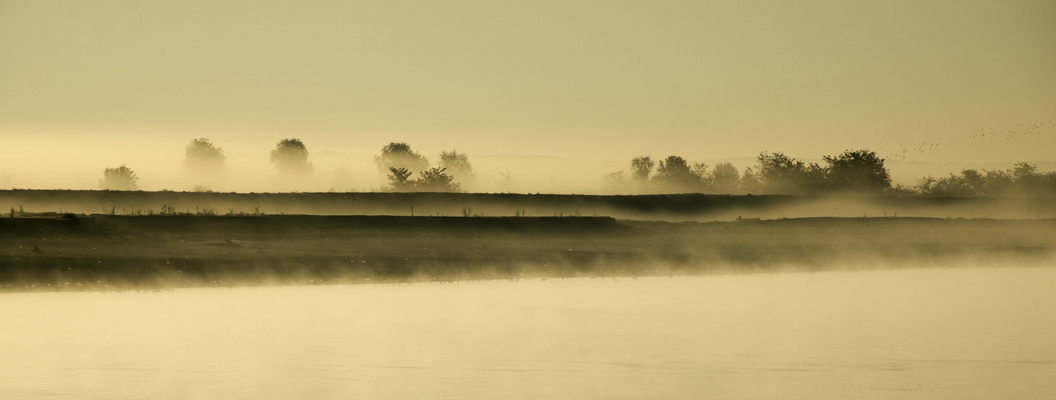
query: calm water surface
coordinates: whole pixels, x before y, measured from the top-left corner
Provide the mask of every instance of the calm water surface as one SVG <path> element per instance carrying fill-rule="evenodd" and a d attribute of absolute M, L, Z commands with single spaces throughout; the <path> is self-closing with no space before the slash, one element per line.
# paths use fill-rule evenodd
<path fill-rule="evenodd" d="M 474 399 L 515 398 L 658 398 L 785 398 L 1056 399 L 1056 268 L 948 269 L 629 279 L 559 279 L 432 284 L 190 289 L 159 293 L 45 293 L 0 295 L 0 399 L 147 399 L 431 398 Z"/>

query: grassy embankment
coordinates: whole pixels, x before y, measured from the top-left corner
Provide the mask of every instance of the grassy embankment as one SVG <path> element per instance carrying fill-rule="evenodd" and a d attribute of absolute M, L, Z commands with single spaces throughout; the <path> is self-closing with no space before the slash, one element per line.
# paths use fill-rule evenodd
<path fill-rule="evenodd" d="M 1056 219 L 1014 220 L 911 218 L 820 218 L 683 223 L 618 220 L 606 217 L 420 217 L 274 215 L 238 216 L 165 215 L 159 216 L 81 215 L 53 216 L 0 217 L 0 291 L 45 290 L 113 290 L 205 286 L 433 281 L 532 277 L 607 276 L 765 272 L 837 269 L 982 265 L 987 266 L 1053 265 L 1056 254 Z"/>
<path fill-rule="evenodd" d="M 164 207 L 179 213 L 252 214 L 376 215 L 460 216 L 464 214 L 491 216 L 516 216 L 601 215 L 624 219 L 681 221 L 692 220 L 731 220 L 737 217 L 766 219 L 829 216 L 851 217 L 876 216 L 967 218 L 1056 218 L 1056 198 L 942 198 L 867 196 L 787 196 L 783 195 L 743 196 L 691 194 L 615 196 L 531 194 L 425 193 L 218 193 L 58 190 L 0 190 L 0 210 L 20 209 L 33 212 L 62 211 L 80 214 L 112 213 L 119 215 L 161 213 Z"/>

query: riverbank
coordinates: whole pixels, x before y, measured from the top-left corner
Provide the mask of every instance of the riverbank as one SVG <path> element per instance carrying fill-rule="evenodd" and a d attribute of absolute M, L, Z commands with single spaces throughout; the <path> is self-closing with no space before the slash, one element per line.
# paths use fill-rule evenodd
<path fill-rule="evenodd" d="M 941 219 L 937 218 L 815 218 L 674 223 L 651 221 L 618 220 L 607 217 L 439 217 L 282 215 L 268 216 L 211 216 L 189 215 L 136 216 L 72 215 L 0 218 L 0 291 L 123 290 L 210 286 L 367 283 L 372 282 L 443 281 L 537 277 L 694 275 L 702 274 L 964 266 L 1052 265 L 1056 257 L 1056 220 Z"/>
<path fill-rule="evenodd" d="M 604 195 L 488 193 L 218 193 L 211 192 L 62 190 L 0 190 L 0 208 L 5 216 L 19 215 L 19 211 L 30 212 L 58 211 L 80 214 L 151 215 L 177 213 L 211 215 L 270 215 L 293 214 L 318 215 L 471 216 L 609 216 L 620 219 L 682 221 L 732 220 L 738 217 L 771 219 L 815 217 L 874 217 L 885 216 L 918 217 L 1021 219 L 1028 218 L 1056 218 L 1056 198 L 1048 197 L 1018 198 L 972 197 L 866 196 L 729 195 L 702 194 Z"/>

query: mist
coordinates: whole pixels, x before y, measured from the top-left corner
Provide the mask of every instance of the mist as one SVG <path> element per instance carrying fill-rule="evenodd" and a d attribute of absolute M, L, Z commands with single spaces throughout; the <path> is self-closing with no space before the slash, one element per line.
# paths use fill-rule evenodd
<path fill-rule="evenodd" d="M 223 135 L 208 137 L 226 156 L 223 169 L 215 176 L 204 177 L 184 169 L 185 147 L 194 137 L 160 137 L 129 135 L 62 135 L 22 136 L 5 137 L 6 145 L 0 148 L 0 171 L 5 174 L 4 188 L 96 190 L 104 169 L 124 164 L 138 173 L 138 189 L 150 191 L 191 191 L 200 184 L 219 192 L 366 192 L 382 190 L 387 183 L 386 174 L 379 171 L 374 159 L 387 142 L 378 142 L 372 146 L 344 141 L 311 140 L 312 135 L 302 137 L 314 168 L 313 172 L 293 180 L 283 179 L 268 156 L 282 136 L 269 139 L 238 139 Z M 513 192 L 520 193 L 605 194 L 604 176 L 615 171 L 628 171 L 631 158 L 644 154 L 608 154 L 586 153 L 578 155 L 517 154 L 513 148 L 505 149 L 508 153 L 474 153 L 478 146 L 456 143 L 436 148 L 421 147 L 411 141 L 411 146 L 436 166 L 440 152 L 453 150 L 467 154 L 476 174 L 472 182 L 463 182 L 462 191 L 489 193 Z M 1056 162 L 1028 160 L 1009 160 L 1005 162 L 905 162 L 885 159 L 894 185 L 914 186 L 925 176 L 940 177 L 966 169 L 1003 170 L 1012 168 L 1015 162 L 1030 162 L 1043 172 L 1056 170 Z M 694 158 L 691 150 L 673 153 L 713 167 L 718 163 L 729 162 L 740 171 L 755 165 L 757 153 L 725 158 Z M 821 154 L 792 155 L 809 162 L 821 162 Z M 672 154 L 652 155 L 660 159 Z"/>
<path fill-rule="evenodd" d="M 1056 293 L 1051 289 L 1056 275 L 1056 3 L 1046 0 L 1003 2 L 767 2 L 672 0 L 648 2 L 362 0 L 353 2 L 209 1 L 91 2 L 0 0 L 0 321 L 0 398 L 277 398 L 917 398 L 1056 399 Z"/>

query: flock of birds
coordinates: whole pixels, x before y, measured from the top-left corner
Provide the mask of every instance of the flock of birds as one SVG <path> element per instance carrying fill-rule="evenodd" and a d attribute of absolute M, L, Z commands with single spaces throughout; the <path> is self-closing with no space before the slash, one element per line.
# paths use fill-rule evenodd
<path fill-rule="evenodd" d="M 1017 125 L 1018 130 L 996 131 L 992 128 L 988 131 L 982 128 L 980 132 L 969 136 L 968 138 L 985 138 L 992 139 L 997 138 L 1000 136 L 1007 140 L 1012 140 L 1031 135 L 1035 135 L 1043 132 L 1039 131 L 1046 126 L 1046 123 L 1042 122 L 1023 128 L 1025 125 Z M 1048 121 L 1048 125 L 1052 123 L 1052 121 Z"/>
<path fill-rule="evenodd" d="M 1044 128 L 1053 124 L 1051 120 L 1047 122 L 1040 122 L 1029 126 L 1025 126 L 1021 124 L 1017 125 L 1017 129 L 1001 131 L 983 128 L 977 133 L 968 136 L 964 139 L 1003 139 L 1007 141 L 1015 140 L 1045 133 Z M 904 161 L 911 152 L 919 154 L 924 154 L 933 153 L 938 150 L 943 149 L 947 149 L 952 145 L 958 142 L 958 140 L 938 142 L 921 142 L 911 149 L 900 146 L 900 150 L 890 157 L 899 161 Z"/>

